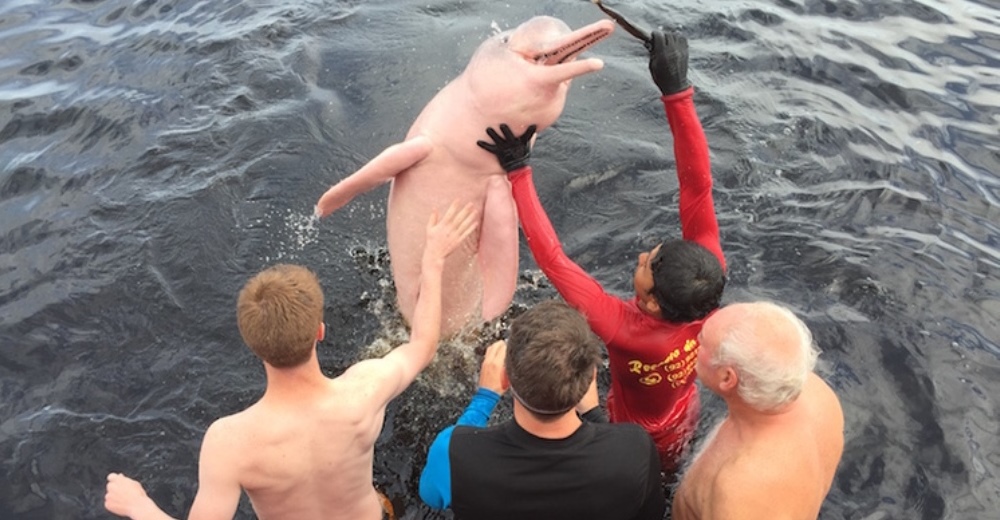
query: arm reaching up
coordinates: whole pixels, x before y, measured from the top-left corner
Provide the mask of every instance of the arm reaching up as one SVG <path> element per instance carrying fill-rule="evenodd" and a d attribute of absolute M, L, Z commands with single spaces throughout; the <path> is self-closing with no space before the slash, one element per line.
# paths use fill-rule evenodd
<path fill-rule="evenodd" d="M 460 209 L 456 201 L 449 207 L 444 216 L 439 218 L 437 212 L 432 213 L 427 229 L 427 235 L 421 268 L 420 290 L 413 316 L 410 341 L 396 348 L 382 359 L 395 367 L 397 376 L 385 386 L 392 392 L 386 400 L 390 400 L 401 393 L 432 360 L 435 354 L 440 337 L 442 278 L 444 264 L 447 256 L 469 238 L 478 226 L 478 216 L 471 202 Z"/>
<path fill-rule="evenodd" d="M 426 464 L 419 479 L 419 495 L 426 504 L 435 509 L 445 509 L 451 507 L 451 478 L 449 450 L 451 437 L 456 426 L 485 427 L 495 406 L 509 387 L 509 382 L 505 373 L 506 341 L 500 340 L 489 346 L 481 366 L 478 389 L 472 400 L 455 424 L 447 427 L 438 434 L 429 449 Z"/>
<path fill-rule="evenodd" d="M 679 205 L 683 239 L 698 243 L 713 253 L 725 270 L 725 259 L 721 248 L 718 224 L 714 208 L 709 150 L 706 138 L 692 99 L 694 90 L 687 78 L 689 54 L 687 39 L 681 34 L 653 31 L 649 65 L 652 78 L 663 94 L 662 100 L 673 137 L 680 196 Z"/>
<path fill-rule="evenodd" d="M 528 245 L 537 264 L 567 303 L 585 315 L 592 329 L 606 342 L 612 339 L 622 324 L 624 302 L 606 293 L 601 285 L 566 255 L 551 223 L 537 195 L 532 178 L 532 169 L 529 163 L 532 143 L 536 128 L 533 124 L 520 136 L 515 136 L 507 124 L 500 124 L 500 133 L 489 127 L 486 132 L 492 142 L 477 140 L 477 145 L 496 156 L 503 169 L 507 171 L 521 226 Z"/>

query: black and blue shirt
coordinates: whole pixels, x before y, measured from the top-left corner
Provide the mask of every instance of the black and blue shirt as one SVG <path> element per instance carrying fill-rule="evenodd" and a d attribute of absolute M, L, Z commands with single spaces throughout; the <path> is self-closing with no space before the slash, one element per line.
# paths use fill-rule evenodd
<path fill-rule="evenodd" d="M 653 441 L 641 427 L 633 424 L 609 424 L 600 422 L 603 415 L 600 411 L 588 413 L 583 423 L 573 434 L 563 439 L 543 439 L 528 433 L 513 420 L 488 428 L 484 427 L 501 396 L 481 387 L 456 424 L 445 428 L 432 443 L 420 481 L 420 496 L 425 503 L 436 509 L 452 509 L 457 519 L 577 520 L 590 518 L 602 520 L 662 520 L 666 506 L 660 482 L 659 458 Z"/>

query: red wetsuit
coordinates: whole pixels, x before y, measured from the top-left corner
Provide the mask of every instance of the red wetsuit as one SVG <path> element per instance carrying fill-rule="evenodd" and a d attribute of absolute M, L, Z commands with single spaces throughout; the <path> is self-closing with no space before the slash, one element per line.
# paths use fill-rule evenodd
<path fill-rule="evenodd" d="M 539 200 L 532 179 L 530 166 L 511 173 L 510 179 L 522 229 L 536 262 L 565 300 L 585 315 L 591 328 L 605 343 L 608 350 L 611 379 L 611 389 L 608 396 L 608 411 L 613 422 L 633 422 L 642 426 L 653 436 L 660 452 L 664 471 L 670 473 L 676 470 L 678 459 L 694 431 L 700 408 L 695 382 L 695 358 L 699 346 L 696 339 L 704 320 L 685 323 L 672 323 L 650 315 L 639 308 L 636 297 L 626 301 L 606 293 L 600 284 L 567 257 Z M 707 143 L 692 100 L 693 87 L 682 92 L 662 98 L 674 140 L 680 195 L 679 204 L 683 238 L 704 246 L 716 256 L 725 270 L 711 190 L 712 183 Z"/>

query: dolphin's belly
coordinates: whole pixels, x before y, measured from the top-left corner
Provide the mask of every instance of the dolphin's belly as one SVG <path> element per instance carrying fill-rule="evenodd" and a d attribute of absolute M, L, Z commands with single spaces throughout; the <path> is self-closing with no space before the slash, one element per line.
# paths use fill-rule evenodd
<path fill-rule="evenodd" d="M 473 172 L 466 168 L 435 161 L 426 160 L 410 170 L 398 175 L 393 179 L 388 202 L 387 217 L 387 242 L 400 310 L 406 319 L 410 321 L 419 290 L 420 269 L 428 220 L 435 209 L 442 216 L 454 200 L 463 205 L 472 201 L 481 219 L 490 175 Z M 479 318 L 481 314 L 482 282 L 478 252 L 480 231 L 469 238 L 470 247 L 459 246 L 446 260 L 442 292 L 443 315 L 454 321 L 455 328 L 444 326 L 452 331 Z"/>
<path fill-rule="evenodd" d="M 393 179 L 388 202 L 387 217 L 387 234 L 389 250 L 394 264 L 412 264 L 417 272 L 422 257 L 426 226 L 434 209 L 442 216 L 454 200 L 463 205 L 471 202 L 481 215 L 485 201 L 488 176 L 479 177 L 438 164 L 425 162 Z M 475 253 L 466 247 L 454 252 L 452 256 L 468 256 Z"/>

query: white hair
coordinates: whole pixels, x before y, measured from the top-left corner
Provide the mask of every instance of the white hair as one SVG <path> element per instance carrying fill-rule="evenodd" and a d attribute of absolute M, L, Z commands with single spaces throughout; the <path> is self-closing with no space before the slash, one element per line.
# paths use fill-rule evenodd
<path fill-rule="evenodd" d="M 713 359 L 708 360 L 714 366 L 732 366 L 738 375 L 737 391 L 740 398 L 753 408 L 762 411 L 775 410 L 795 400 L 800 394 L 809 374 L 815 367 L 819 354 L 808 327 L 790 310 L 770 302 L 755 302 L 747 305 L 747 311 L 741 320 L 724 333 Z M 782 341 L 794 341 L 798 347 L 797 355 L 790 357 L 782 353 L 781 349 L 769 348 L 769 341 L 773 341 L 774 335 L 773 328 L 790 325 L 797 334 L 797 338 L 782 338 Z"/>

